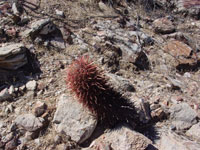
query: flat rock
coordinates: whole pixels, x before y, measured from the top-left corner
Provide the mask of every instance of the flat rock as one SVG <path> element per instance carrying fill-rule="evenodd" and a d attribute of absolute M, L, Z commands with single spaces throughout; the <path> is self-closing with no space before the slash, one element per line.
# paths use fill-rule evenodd
<path fill-rule="evenodd" d="M 186 135 L 193 137 L 195 139 L 200 142 L 200 123 L 198 123 L 194 125 L 186 132 Z"/>
<path fill-rule="evenodd" d="M 186 103 L 179 103 L 181 104 L 176 104 L 171 107 L 169 111 L 170 113 L 170 118 L 172 121 L 172 125 L 174 125 L 175 126 L 177 130 L 182 130 L 190 128 L 190 127 L 196 123 L 197 123 L 196 117 L 197 119 L 197 114 L 195 110 L 194 110 Z"/>
<path fill-rule="evenodd" d="M 42 20 L 38 20 L 32 23 L 30 29 L 28 29 L 22 33 L 23 38 L 24 37 L 28 37 L 29 36 L 33 39 L 35 39 L 37 35 L 42 34 L 44 35 L 49 33 L 55 30 L 55 28 L 53 24 L 50 19 L 40 19 Z"/>
<path fill-rule="evenodd" d="M 150 144 L 151 146 L 153 142 L 143 135 L 130 129 L 126 127 L 122 127 L 120 128 L 104 134 L 99 137 L 99 138 L 92 142 L 91 146 L 90 144 L 90 149 L 95 150 L 103 149 L 104 150 L 146 150 L 146 149 Z"/>
<path fill-rule="evenodd" d="M 25 47 L 22 43 L 19 43 L 15 44 L 10 44 L 6 46 L 0 48 L 0 68 L 5 69 L 11 70 L 15 70 L 21 67 L 27 63 L 27 57 L 25 51 L 26 53 L 26 49 Z"/>
<path fill-rule="evenodd" d="M 197 59 L 194 53 L 192 53 L 193 51 L 191 47 L 184 43 L 180 41 L 176 40 L 170 40 L 172 41 L 168 41 L 166 45 L 164 45 L 164 51 L 168 53 L 173 56 L 178 60 L 176 65 L 183 64 L 195 64 L 197 61 Z"/>
<path fill-rule="evenodd" d="M 161 140 L 159 149 L 162 150 L 198 150 L 200 149 L 200 145 L 197 143 L 189 140 L 183 137 L 182 137 L 171 131 L 168 131 L 168 133 L 163 133 L 161 137 Z"/>
<path fill-rule="evenodd" d="M 90 137 L 96 127 L 97 123 L 97 122 L 96 118 L 92 115 L 91 114 L 88 109 L 82 106 L 77 100 L 72 97 L 69 97 L 65 95 L 62 95 L 59 99 L 57 106 L 57 109 L 55 113 L 53 121 L 56 125 L 56 130 L 59 132 L 63 132 L 67 135 L 71 136 L 72 140 L 73 140 L 79 143 L 79 144 L 83 142 Z"/>
<path fill-rule="evenodd" d="M 16 125 L 20 127 L 21 127 L 27 131 L 28 131 L 32 132 L 40 129 L 43 127 L 44 119 L 42 118 L 38 118 L 33 115 L 33 114 L 22 114 L 24 115 L 19 115 L 15 120 Z"/>
<path fill-rule="evenodd" d="M 175 27 L 172 22 L 172 20 L 171 22 L 168 18 L 164 17 L 165 18 L 160 18 L 155 20 L 153 23 L 155 32 L 157 33 L 166 34 L 173 33 L 175 31 Z"/>

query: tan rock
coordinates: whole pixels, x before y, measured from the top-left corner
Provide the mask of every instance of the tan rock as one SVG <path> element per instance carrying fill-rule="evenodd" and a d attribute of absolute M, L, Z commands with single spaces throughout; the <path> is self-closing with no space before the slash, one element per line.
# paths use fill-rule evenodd
<path fill-rule="evenodd" d="M 194 53 L 193 55 L 192 52 L 193 51 L 191 47 L 190 47 L 184 43 L 176 40 L 172 40 L 168 42 L 167 43 L 164 47 L 164 51 L 168 53 L 174 57 L 177 61 L 177 65 L 180 64 L 193 64 L 197 62 L 197 59 Z"/>

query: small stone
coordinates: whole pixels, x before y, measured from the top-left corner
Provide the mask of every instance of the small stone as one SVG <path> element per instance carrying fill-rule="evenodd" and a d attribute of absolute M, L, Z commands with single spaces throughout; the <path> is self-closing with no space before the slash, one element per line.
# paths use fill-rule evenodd
<path fill-rule="evenodd" d="M 12 84 L 9 88 L 9 94 L 12 95 L 14 94 L 15 90 L 13 85 Z"/>
<path fill-rule="evenodd" d="M 62 17 L 64 17 L 65 16 L 63 11 L 57 10 L 56 8 L 56 15 Z"/>
<path fill-rule="evenodd" d="M 66 48 L 64 39 L 61 37 L 53 37 L 55 38 L 51 39 L 50 44 L 57 48 L 64 49 Z"/>
<path fill-rule="evenodd" d="M 17 148 L 18 144 L 18 139 L 14 137 L 14 138 L 5 145 L 5 150 L 15 150 Z"/>
<path fill-rule="evenodd" d="M 161 108 L 160 104 L 151 104 L 150 107 L 151 112 L 152 111 L 159 108 L 160 106 Z"/>
<path fill-rule="evenodd" d="M 33 141 L 39 146 L 40 144 L 41 143 L 39 138 L 38 138 Z"/>
<path fill-rule="evenodd" d="M 16 125 L 23 128 L 24 129 L 28 131 L 32 131 L 31 132 L 41 129 L 43 127 L 44 119 L 42 118 L 36 118 L 34 115 L 30 114 L 26 114 L 22 115 L 19 115 L 15 120 Z"/>
<path fill-rule="evenodd" d="M 19 91 L 22 92 L 24 92 L 26 88 L 26 87 L 27 86 L 23 85 L 19 87 Z M 16 88 L 16 90 L 17 90 L 17 89 Z"/>
<path fill-rule="evenodd" d="M 43 43 L 43 39 L 39 36 L 40 37 L 36 37 L 34 41 L 34 43 L 38 44 L 38 45 Z M 45 40 L 44 44 L 46 42 Z"/>
<path fill-rule="evenodd" d="M 155 119 L 159 119 L 159 120 L 163 118 L 165 115 L 165 113 L 161 107 L 160 107 L 155 110 L 151 112 L 151 117 Z"/>
<path fill-rule="evenodd" d="M 12 9 L 13 13 L 14 14 L 19 16 L 20 14 L 17 7 L 17 3 L 15 1 L 12 5 Z"/>
<path fill-rule="evenodd" d="M 58 135 L 56 135 L 54 139 L 54 141 L 56 144 L 60 144 L 62 141 L 62 137 Z"/>
<path fill-rule="evenodd" d="M 38 132 L 31 132 L 27 131 L 25 134 L 25 140 L 28 141 L 32 140 L 38 137 Z"/>
<path fill-rule="evenodd" d="M 26 87 L 28 91 L 32 91 L 36 90 L 37 86 L 37 82 L 35 80 L 31 80 L 33 81 L 30 81 L 26 83 Z"/>
<path fill-rule="evenodd" d="M 156 33 L 160 33 L 165 34 L 173 33 L 175 31 L 175 27 L 172 22 L 172 21 L 169 20 L 169 19 L 165 17 L 166 18 L 160 18 L 155 20 L 153 23 L 155 29 L 154 29 Z"/>
<path fill-rule="evenodd" d="M 37 101 L 33 109 L 33 113 L 36 117 L 40 117 L 43 113 L 44 114 L 47 108 L 47 106 L 44 102 L 38 101 Z"/>
<path fill-rule="evenodd" d="M 0 101 L 4 101 L 10 99 L 11 98 L 11 94 L 10 96 L 8 88 L 6 88 L 0 92 Z"/>
<path fill-rule="evenodd" d="M 199 143 L 200 141 L 200 123 L 198 123 L 194 125 L 186 132 L 186 135 L 190 136 L 197 140 Z"/>
<path fill-rule="evenodd" d="M 189 78 L 191 77 L 191 74 L 189 72 L 185 72 L 184 75 L 184 77 Z"/>
<path fill-rule="evenodd" d="M 6 107 L 5 112 L 7 114 L 14 112 L 14 108 L 12 104 L 10 104 Z"/>
<path fill-rule="evenodd" d="M 170 119 L 172 120 L 172 124 L 177 127 L 175 128 L 178 130 L 182 130 L 190 128 L 190 127 L 196 123 L 197 123 L 197 115 L 196 111 L 191 108 L 187 103 L 181 103 L 179 104 L 175 104 L 171 107 L 169 111 L 170 113 Z"/>

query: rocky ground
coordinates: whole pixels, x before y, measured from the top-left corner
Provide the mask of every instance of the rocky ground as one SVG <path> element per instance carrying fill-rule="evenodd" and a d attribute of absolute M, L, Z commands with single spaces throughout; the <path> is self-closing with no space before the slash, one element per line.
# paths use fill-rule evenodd
<path fill-rule="evenodd" d="M 131 0 L 127 1 L 107 0 L 70 0 L 0 0 L 0 7 L 0 126 L 0 150 L 7 150 L 51 150 L 55 149 L 62 150 L 155 150 L 196 150 L 200 149 L 200 69 L 200 0 Z M 104 127 L 90 111 L 79 103 L 74 95 L 70 93 L 66 85 L 66 70 L 71 62 L 82 55 L 86 55 L 104 71 L 114 89 L 135 104 L 137 114 L 142 122 L 139 128 L 134 126 L 134 122 L 127 124 L 120 123 L 111 129 Z"/>

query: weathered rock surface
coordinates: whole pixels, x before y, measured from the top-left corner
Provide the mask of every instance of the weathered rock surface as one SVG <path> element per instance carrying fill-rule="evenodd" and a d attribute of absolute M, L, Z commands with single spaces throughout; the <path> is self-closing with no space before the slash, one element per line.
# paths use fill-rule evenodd
<path fill-rule="evenodd" d="M 77 141 L 75 142 L 81 143 L 83 142 L 90 137 L 94 130 L 97 124 L 97 121 L 95 117 L 91 115 L 91 114 L 88 109 L 82 106 L 77 100 L 72 97 L 69 97 L 65 95 L 62 95 L 59 99 L 56 112 L 55 113 L 53 121 L 56 125 L 56 130 L 59 132 L 63 132 L 67 135 L 71 136 L 72 140 Z"/>
<path fill-rule="evenodd" d="M 107 73 L 109 74 L 105 74 L 109 77 L 110 80 L 108 81 L 112 83 L 111 84 L 115 87 L 114 88 L 120 92 L 131 92 L 135 91 L 135 89 L 133 85 L 131 84 L 129 80 L 124 78 L 120 76 L 115 75 L 110 73 Z"/>
<path fill-rule="evenodd" d="M 168 133 L 163 133 L 162 137 L 161 138 L 160 148 L 158 149 L 163 150 L 198 150 L 200 149 L 200 145 L 198 143 L 190 141 L 183 137 L 178 135 L 177 134 L 172 132 L 173 131 L 168 131 Z"/>
<path fill-rule="evenodd" d="M 29 36 L 34 39 L 35 38 L 40 34 L 45 35 L 54 31 L 56 30 L 54 29 L 56 29 L 54 24 L 52 23 L 50 19 L 43 19 L 39 20 L 35 22 L 32 23 L 31 28 L 27 30 L 23 33 L 22 33 L 24 37 L 28 37 Z"/>
<path fill-rule="evenodd" d="M 196 117 L 197 119 L 197 113 L 186 103 L 182 103 L 180 104 L 176 104 L 171 107 L 169 111 L 170 111 L 170 118 L 172 121 L 172 125 L 174 125 L 175 126 L 177 130 L 182 130 L 190 128 L 190 127 L 196 123 L 197 123 Z"/>
<path fill-rule="evenodd" d="M 126 127 L 122 127 L 120 128 L 115 130 L 104 134 L 97 139 L 90 145 L 90 149 L 97 150 L 101 149 L 110 150 L 114 149 L 115 150 L 145 150 L 148 146 L 152 144 L 152 141 L 147 138 L 141 134 L 134 131 Z"/>
<path fill-rule="evenodd" d="M 176 40 L 170 40 L 172 41 L 168 41 L 166 45 L 164 45 L 164 51 L 175 57 L 177 61 L 176 60 L 176 64 L 177 66 L 181 64 L 188 64 L 192 65 L 196 63 L 197 63 L 198 60 L 194 52 L 191 47 L 184 43 L 180 41 Z"/>
<path fill-rule="evenodd" d="M 42 118 L 38 118 L 36 117 L 32 114 L 26 114 L 22 115 L 19 115 L 15 120 L 16 125 L 20 127 L 21 127 L 27 131 L 31 131 L 31 132 L 41 129 L 43 127 L 44 119 Z"/>
<path fill-rule="evenodd" d="M 153 23 L 155 32 L 158 33 L 167 34 L 171 33 L 175 31 L 175 27 L 172 22 L 173 21 L 171 21 L 167 18 L 158 18 L 160 19 L 156 19 Z"/>
<path fill-rule="evenodd" d="M 14 44 L 10 44 L 6 46 L 0 48 L 0 68 L 4 69 L 15 70 L 21 67 L 27 63 L 26 49 L 24 45 L 21 43 L 18 43 Z"/>
<path fill-rule="evenodd" d="M 198 141 L 200 141 L 200 123 L 198 123 L 194 125 L 186 132 L 186 135 L 190 136 L 197 140 Z"/>

